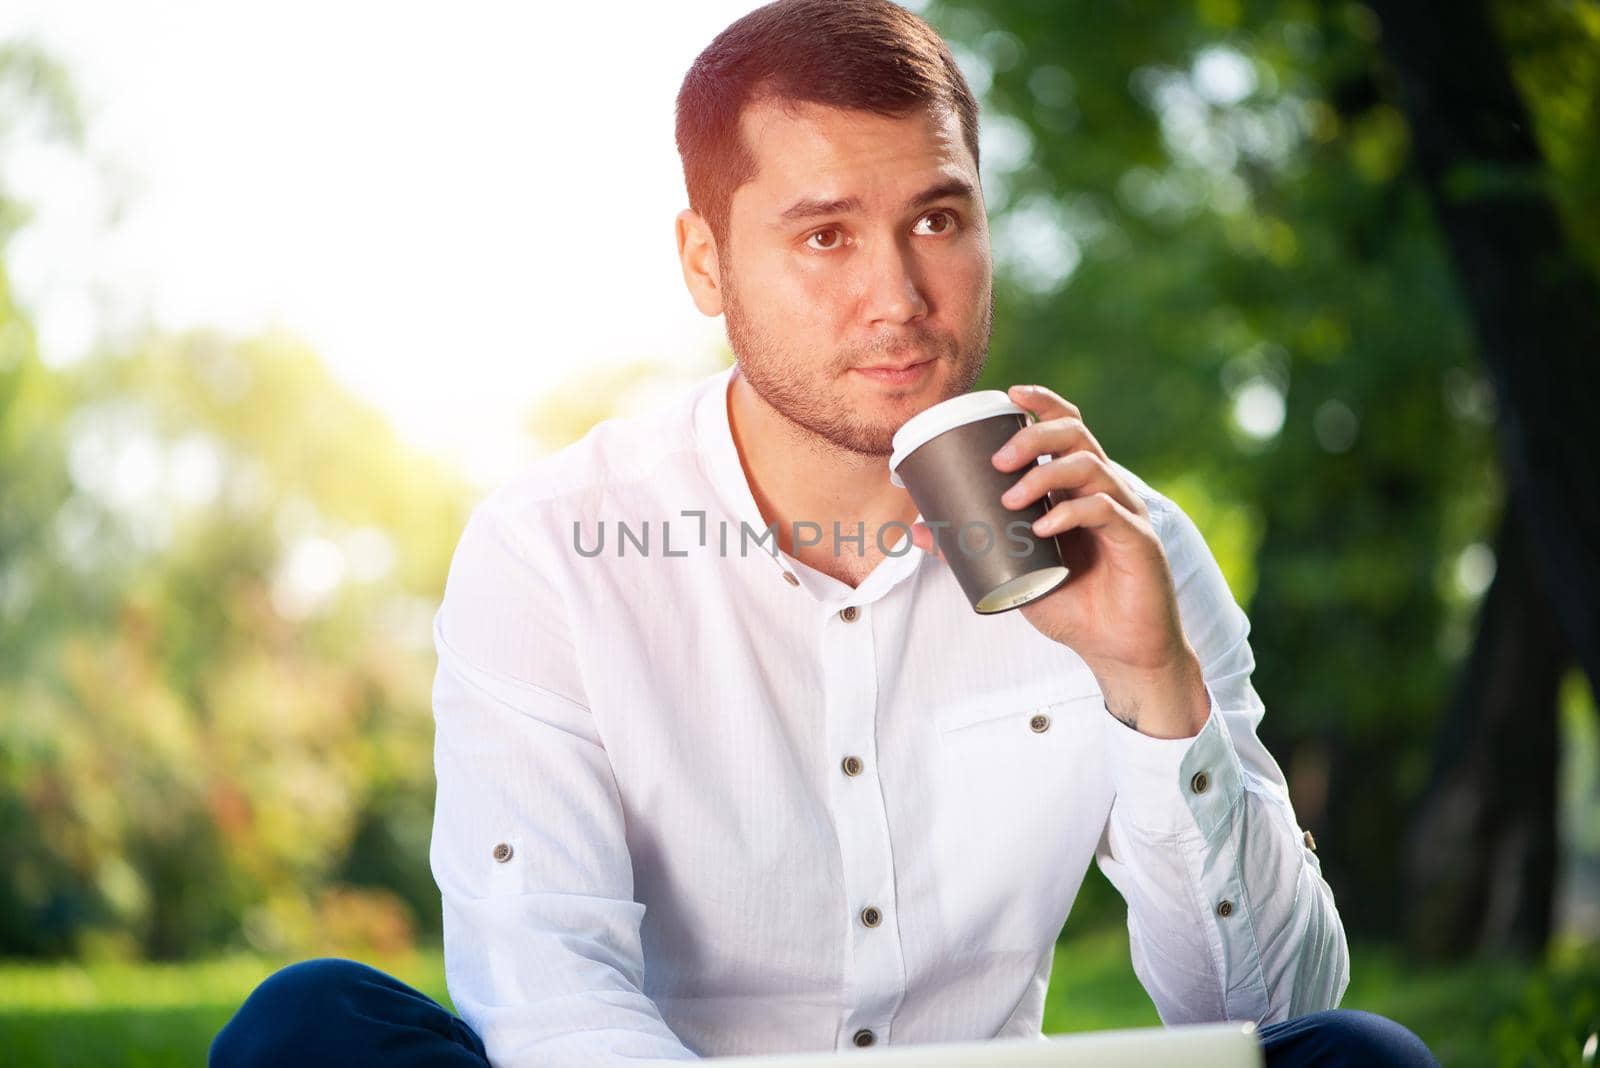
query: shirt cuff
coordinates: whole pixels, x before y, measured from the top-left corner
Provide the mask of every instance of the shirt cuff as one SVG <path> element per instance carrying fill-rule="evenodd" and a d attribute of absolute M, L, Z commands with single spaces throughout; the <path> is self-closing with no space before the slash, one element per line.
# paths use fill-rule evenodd
<path fill-rule="evenodd" d="M 1158 739 L 1129 728 L 1106 712 L 1111 734 L 1111 776 L 1120 810 L 1136 827 L 1159 833 L 1191 833 L 1197 829 L 1203 837 L 1210 838 L 1222 825 L 1243 790 L 1241 765 L 1210 682 L 1205 684 L 1210 703 L 1208 718 L 1200 731 L 1190 738 Z"/>

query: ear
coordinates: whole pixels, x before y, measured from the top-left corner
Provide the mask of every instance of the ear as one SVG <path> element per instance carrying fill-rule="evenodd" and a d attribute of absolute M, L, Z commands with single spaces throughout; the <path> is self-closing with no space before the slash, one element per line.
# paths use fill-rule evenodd
<path fill-rule="evenodd" d="M 696 306 L 705 316 L 714 317 L 721 314 L 723 310 L 719 263 L 714 238 L 708 225 L 700 215 L 691 209 L 685 209 L 676 216 L 675 225 L 678 250 L 685 283 Z"/>

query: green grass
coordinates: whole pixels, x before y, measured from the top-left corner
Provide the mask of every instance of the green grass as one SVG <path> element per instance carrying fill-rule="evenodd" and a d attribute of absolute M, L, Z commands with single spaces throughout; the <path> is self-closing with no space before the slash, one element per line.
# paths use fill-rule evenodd
<path fill-rule="evenodd" d="M 1341 1007 L 1373 1011 L 1401 1022 L 1423 1038 L 1446 1068 L 1577 1065 L 1584 1037 L 1600 1028 L 1600 948 L 1568 947 L 1552 955 L 1552 964 L 1539 969 L 1524 962 L 1484 960 L 1445 968 L 1408 967 L 1395 952 L 1375 945 L 1352 948 L 1352 978 Z M 1044 1031 L 1051 1033 L 1155 1025 L 1160 1021 L 1132 972 L 1125 930 L 1117 926 L 1074 936 L 1058 948 L 1046 1005 Z"/>
<path fill-rule="evenodd" d="M 290 960 L 240 956 L 200 962 L 171 964 L 135 963 L 60 964 L 0 963 L 0 1063 L 25 1068 L 90 1068 L 159 1068 L 204 1066 L 210 1041 L 257 984 Z M 366 960 L 425 993 L 453 1011 L 445 986 L 441 954 L 420 952 L 404 958 Z"/>
<path fill-rule="evenodd" d="M 185 964 L 70 964 L 0 963 L 0 1061 L 23 1068 L 65 1066 L 148 1068 L 203 1065 L 210 1040 L 257 983 L 289 960 L 237 957 Z M 1536 971 L 1523 964 L 1489 962 L 1442 970 L 1410 970 L 1383 949 L 1357 947 L 1353 954 L 1353 981 L 1342 1004 L 1390 1015 L 1424 1036 L 1445 1065 L 1546 1064 L 1574 1063 L 1577 1046 L 1566 1038 L 1593 1018 L 1592 990 L 1600 990 L 1600 960 L 1575 955 L 1554 971 Z M 1073 936 L 1059 947 L 1047 1001 L 1044 1030 L 1054 1033 L 1158 1024 L 1156 1013 L 1130 969 L 1125 931 L 1116 927 Z M 409 983 L 451 1009 L 438 953 L 419 953 L 408 958 L 366 961 Z M 1557 1052 L 1540 1060 L 1533 1051 L 1541 1040 Z"/>

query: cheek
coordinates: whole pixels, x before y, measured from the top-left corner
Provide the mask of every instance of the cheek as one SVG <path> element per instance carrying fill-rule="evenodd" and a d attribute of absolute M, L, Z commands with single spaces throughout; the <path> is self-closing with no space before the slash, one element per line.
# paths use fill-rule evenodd
<path fill-rule="evenodd" d="M 980 254 L 953 257 L 934 266 L 929 273 L 929 285 L 936 302 L 960 314 L 975 316 L 980 315 L 988 298 L 990 279 L 990 268 L 986 259 Z"/>
<path fill-rule="evenodd" d="M 850 269 L 819 262 L 802 261 L 783 264 L 771 274 L 772 283 L 767 291 L 771 299 L 771 318 L 802 333 L 826 329 L 842 317 L 847 316 L 860 294 L 862 282 Z"/>
<path fill-rule="evenodd" d="M 829 348 L 836 324 L 851 300 L 841 272 L 828 272 L 812 267 L 767 259 L 760 263 L 759 268 L 739 273 L 737 281 L 742 311 L 748 322 L 757 327 L 776 345 L 793 353 Z"/>
<path fill-rule="evenodd" d="M 970 240 L 964 243 L 959 255 L 955 257 L 958 271 L 971 281 L 986 281 L 992 270 L 992 259 L 986 232 L 970 236 Z"/>
<path fill-rule="evenodd" d="M 859 270 L 849 263 L 830 263 L 820 259 L 810 262 L 802 260 L 792 265 L 787 273 L 793 294 L 817 312 L 827 307 L 836 307 L 854 298 L 862 290 L 863 282 Z"/>

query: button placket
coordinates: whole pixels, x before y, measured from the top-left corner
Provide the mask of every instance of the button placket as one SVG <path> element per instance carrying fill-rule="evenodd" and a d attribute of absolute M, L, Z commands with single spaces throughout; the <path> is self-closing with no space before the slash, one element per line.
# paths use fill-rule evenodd
<path fill-rule="evenodd" d="M 837 1043 L 844 1049 L 857 1043 L 859 1034 L 869 1035 L 868 1044 L 888 1042 L 890 1024 L 904 994 L 905 968 L 895 917 L 893 859 L 886 806 L 878 776 L 877 729 L 877 664 L 871 627 L 862 626 L 865 607 L 836 605 L 820 617 L 825 711 L 825 742 L 840 773 L 830 776 L 830 802 L 840 850 L 843 902 L 854 903 L 844 936 L 849 940 L 844 957 L 848 986 L 855 996 L 841 1007 Z"/>

